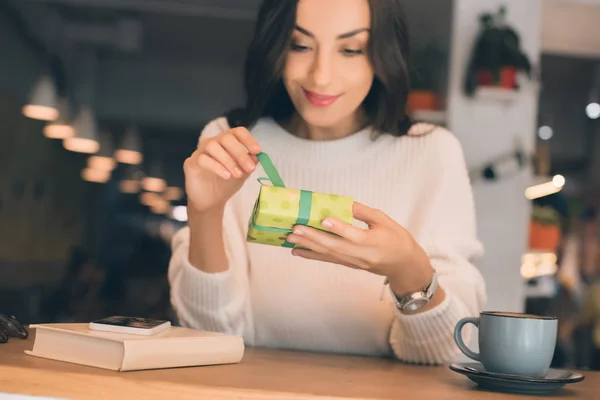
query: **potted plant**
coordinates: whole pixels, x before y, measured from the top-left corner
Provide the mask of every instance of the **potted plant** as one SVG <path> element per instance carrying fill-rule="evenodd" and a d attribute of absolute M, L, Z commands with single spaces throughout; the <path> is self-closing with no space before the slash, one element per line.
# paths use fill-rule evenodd
<path fill-rule="evenodd" d="M 410 70 L 411 90 L 409 93 L 407 103 L 407 112 L 409 115 L 415 111 L 424 110 L 437 110 L 441 108 L 441 104 L 439 92 L 441 87 L 441 79 L 444 72 L 444 64 L 445 60 L 444 53 L 439 49 L 433 45 L 429 45 L 413 50 L 411 54 Z"/>
<path fill-rule="evenodd" d="M 506 23 L 506 7 L 500 7 L 499 11 L 494 15 L 487 13 L 480 15 L 480 32 L 473 49 L 467 70 L 464 89 L 467 95 L 472 96 L 479 86 L 491 86 L 514 90 L 519 88 L 517 74 L 522 71 L 530 78 L 532 67 L 527 55 L 520 48 L 520 38 L 516 31 Z"/>
<path fill-rule="evenodd" d="M 555 252 L 558 248 L 561 237 L 561 222 L 559 213 L 553 208 L 549 206 L 534 206 L 532 211 L 531 220 L 529 228 L 529 249 L 534 250 Z"/>

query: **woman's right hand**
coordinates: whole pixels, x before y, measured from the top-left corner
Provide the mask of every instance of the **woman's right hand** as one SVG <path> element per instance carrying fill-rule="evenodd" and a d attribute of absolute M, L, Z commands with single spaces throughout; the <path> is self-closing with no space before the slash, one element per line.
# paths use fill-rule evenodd
<path fill-rule="evenodd" d="M 258 162 L 256 155 L 262 151 L 258 142 L 254 139 L 246 128 L 238 127 L 224 132 L 214 137 L 204 139 L 200 138 L 198 149 L 184 162 L 184 169 L 188 202 L 188 208 L 192 207 L 192 212 L 204 213 L 223 208 L 225 204 L 242 186 L 245 181 L 255 169 Z"/>

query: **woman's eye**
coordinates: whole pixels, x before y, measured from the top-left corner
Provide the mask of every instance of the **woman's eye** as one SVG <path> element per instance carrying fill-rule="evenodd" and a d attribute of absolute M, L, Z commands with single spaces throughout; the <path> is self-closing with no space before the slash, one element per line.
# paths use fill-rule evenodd
<path fill-rule="evenodd" d="M 304 46 L 296 43 L 292 43 L 290 47 L 292 51 L 299 52 L 304 52 L 309 50 L 310 49 L 308 46 Z"/>
<path fill-rule="evenodd" d="M 363 50 L 351 49 L 344 49 L 342 52 L 344 55 L 349 57 L 359 55 L 364 54 L 364 52 Z"/>

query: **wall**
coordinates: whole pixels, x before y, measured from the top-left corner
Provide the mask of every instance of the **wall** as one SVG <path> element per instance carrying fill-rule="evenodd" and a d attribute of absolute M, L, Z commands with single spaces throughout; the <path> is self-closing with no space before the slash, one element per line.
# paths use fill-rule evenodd
<path fill-rule="evenodd" d="M 230 108 L 243 104 L 241 74 L 239 66 L 215 63 L 169 62 L 114 59 L 102 59 L 99 65 L 97 87 L 97 112 L 100 118 L 113 121 L 132 121 L 149 125 L 157 124 L 162 126 L 179 127 L 197 127 L 198 131 L 209 120 L 219 116 Z"/>
<path fill-rule="evenodd" d="M 448 85 L 448 60 L 450 52 L 451 19 L 453 0 L 400 0 L 404 8 L 409 29 L 411 52 L 411 65 L 412 73 L 420 74 L 427 80 L 426 85 L 431 85 L 430 89 L 439 94 L 443 109 Z M 425 77 L 433 75 L 431 80 Z M 424 89 L 422 86 L 416 89 Z M 437 54 L 432 54 L 432 50 Z"/>
<path fill-rule="evenodd" d="M 600 57 L 600 34 L 598 34 L 598 21 L 600 21 L 600 1 L 596 0 L 544 0 L 542 10 L 542 48 L 545 53 L 568 55 L 582 57 Z"/>
<path fill-rule="evenodd" d="M 83 244 L 86 239 L 85 231 L 91 200 L 94 196 L 93 185 L 83 181 L 79 174 L 85 163 L 85 157 L 64 150 L 59 142 L 46 139 L 42 134 L 42 123 L 24 118 L 20 112 L 20 103 L 5 92 L 0 92 L 0 169 L 0 220 L 2 224 L 0 230 L 0 286 L 9 286 L 13 288 L 35 284 L 53 282 L 60 278 L 70 247 L 75 244 Z"/>
<path fill-rule="evenodd" d="M 60 279 L 69 247 L 84 240 L 84 213 L 89 186 L 79 178 L 79 173 L 86 160 L 64 150 L 59 142 L 46 140 L 42 134 L 43 123 L 25 118 L 21 113 L 21 106 L 25 102 L 30 87 L 35 81 L 43 66 L 39 48 L 20 31 L 17 21 L 4 13 L 0 13 L 0 122 L 0 222 L 0 287 L 25 287 L 41 283 L 46 284 Z"/>
<path fill-rule="evenodd" d="M 0 8 L 0 90 L 3 89 L 8 93 L 12 93 L 18 101 L 24 101 L 30 86 L 35 80 L 42 67 L 42 60 L 40 56 L 19 33 L 15 24 L 15 20 L 10 19 L 8 15 L 2 12 L 3 8 Z"/>
<path fill-rule="evenodd" d="M 541 58 L 543 67 L 542 74 L 543 85 L 540 95 L 540 114 L 539 123 L 552 126 L 554 134 L 550 142 L 553 166 L 559 166 L 581 162 L 591 155 L 591 140 L 596 134 L 593 126 L 600 126 L 585 115 L 585 108 L 590 101 L 589 96 L 590 88 L 594 80 L 594 67 L 600 63 L 600 57 L 595 59 L 567 56 L 545 55 Z M 600 171 L 596 170 L 597 175 Z"/>
<path fill-rule="evenodd" d="M 508 21 L 521 35 L 522 45 L 534 63 L 538 64 L 540 49 L 540 0 L 455 0 L 454 5 L 448 118 L 450 127 L 462 142 L 469 167 L 475 170 L 490 160 L 513 150 L 516 140 L 521 140 L 529 151 L 533 150 L 535 138 L 537 110 L 537 93 L 534 86 L 527 85 L 509 102 L 468 98 L 462 93 L 463 79 L 471 50 L 478 30 L 480 12 L 495 12 L 500 5 L 507 5 Z M 515 176 L 493 183 L 473 181 L 478 220 L 478 229 L 486 250 L 485 255 L 479 264 L 487 284 L 489 299 L 486 309 L 491 310 L 521 311 L 524 307 L 524 284 L 520 276 L 521 257 L 526 249 L 527 225 L 530 206 L 524 195 L 524 190 L 531 179 L 531 171 L 526 171 Z"/>

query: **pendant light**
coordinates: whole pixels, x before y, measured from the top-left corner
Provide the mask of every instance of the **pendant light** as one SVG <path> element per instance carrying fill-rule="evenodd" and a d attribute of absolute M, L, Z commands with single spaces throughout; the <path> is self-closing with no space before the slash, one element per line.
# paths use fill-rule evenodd
<path fill-rule="evenodd" d="M 101 131 L 99 136 L 100 140 L 100 147 L 99 152 L 88 158 L 88 166 L 93 169 L 96 169 L 108 171 L 112 171 L 116 166 L 116 162 L 113 156 L 113 152 L 112 137 L 110 133 L 106 131 Z"/>
<path fill-rule="evenodd" d="M 97 153 L 100 148 L 97 131 L 96 122 L 91 107 L 87 106 L 82 107 L 75 120 L 74 125 L 74 136 L 68 138 L 63 141 L 64 148 L 70 151 L 91 154 Z"/>
<path fill-rule="evenodd" d="M 140 192 L 141 188 L 141 182 L 144 176 L 143 172 L 141 170 L 138 166 L 133 165 L 129 165 L 126 170 L 122 179 L 119 184 L 121 193 L 130 194 L 135 194 Z"/>
<path fill-rule="evenodd" d="M 178 201 L 182 199 L 183 197 L 183 191 L 181 188 L 174 186 L 168 186 L 164 191 L 164 198 L 169 201 Z"/>
<path fill-rule="evenodd" d="M 57 98 L 57 89 L 50 75 L 44 73 L 35 84 L 31 93 L 27 104 L 23 106 L 22 111 L 25 116 L 32 119 L 47 121 L 55 121 L 59 116 L 59 112 Z"/>
<path fill-rule="evenodd" d="M 163 171 L 161 163 L 156 160 L 150 167 L 150 168 L 146 175 L 142 181 L 142 185 L 143 189 L 149 192 L 161 193 L 165 190 L 166 186 L 166 182 Z"/>
<path fill-rule="evenodd" d="M 55 121 L 51 122 L 44 127 L 44 136 L 50 139 L 65 139 L 74 136 L 74 130 L 71 124 L 71 118 L 70 111 L 69 102 L 67 98 L 61 97 L 58 102 L 59 117 Z"/>
<path fill-rule="evenodd" d="M 589 97 L 589 102 L 585 108 L 586 114 L 589 119 L 595 120 L 600 118 L 600 64 L 598 64 L 595 69 L 595 71 L 592 85 L 591 86 Z"/>
<path fill-rule="evenodd" d="M 160 195 L 156 193 L 152 192 L 144 192 L 140 194 L 140 203 L 148 207 L 153 207 L 164 201 Z"/>
<path fill-rule="evenodd" d="M 94 169 L 88 167 L 84 169 L 81 173 L 82 178 L 88 182 L 99 183 L 105 183 L 109 180 L 111 175 L 109 171 Z"/>
<path fill-rule="evenodd" d="M 154 205 L 150 207 L 151 211 L 155 214 L 161 214 L 166 215 L 170 213 L 171 211 L 171 206 L 169 202 L 163 199 L 161 199 L 161 201 Z"/>
<path fill-rule="evenodd" d="M 122 141 L 115 153 L 115 157 L 118 162 L 126 164 L 137 165 L 141 164 L 143 160 L 142 148 L 140 136 L 137 127 L 129 127 L 126 131 Z"/>

